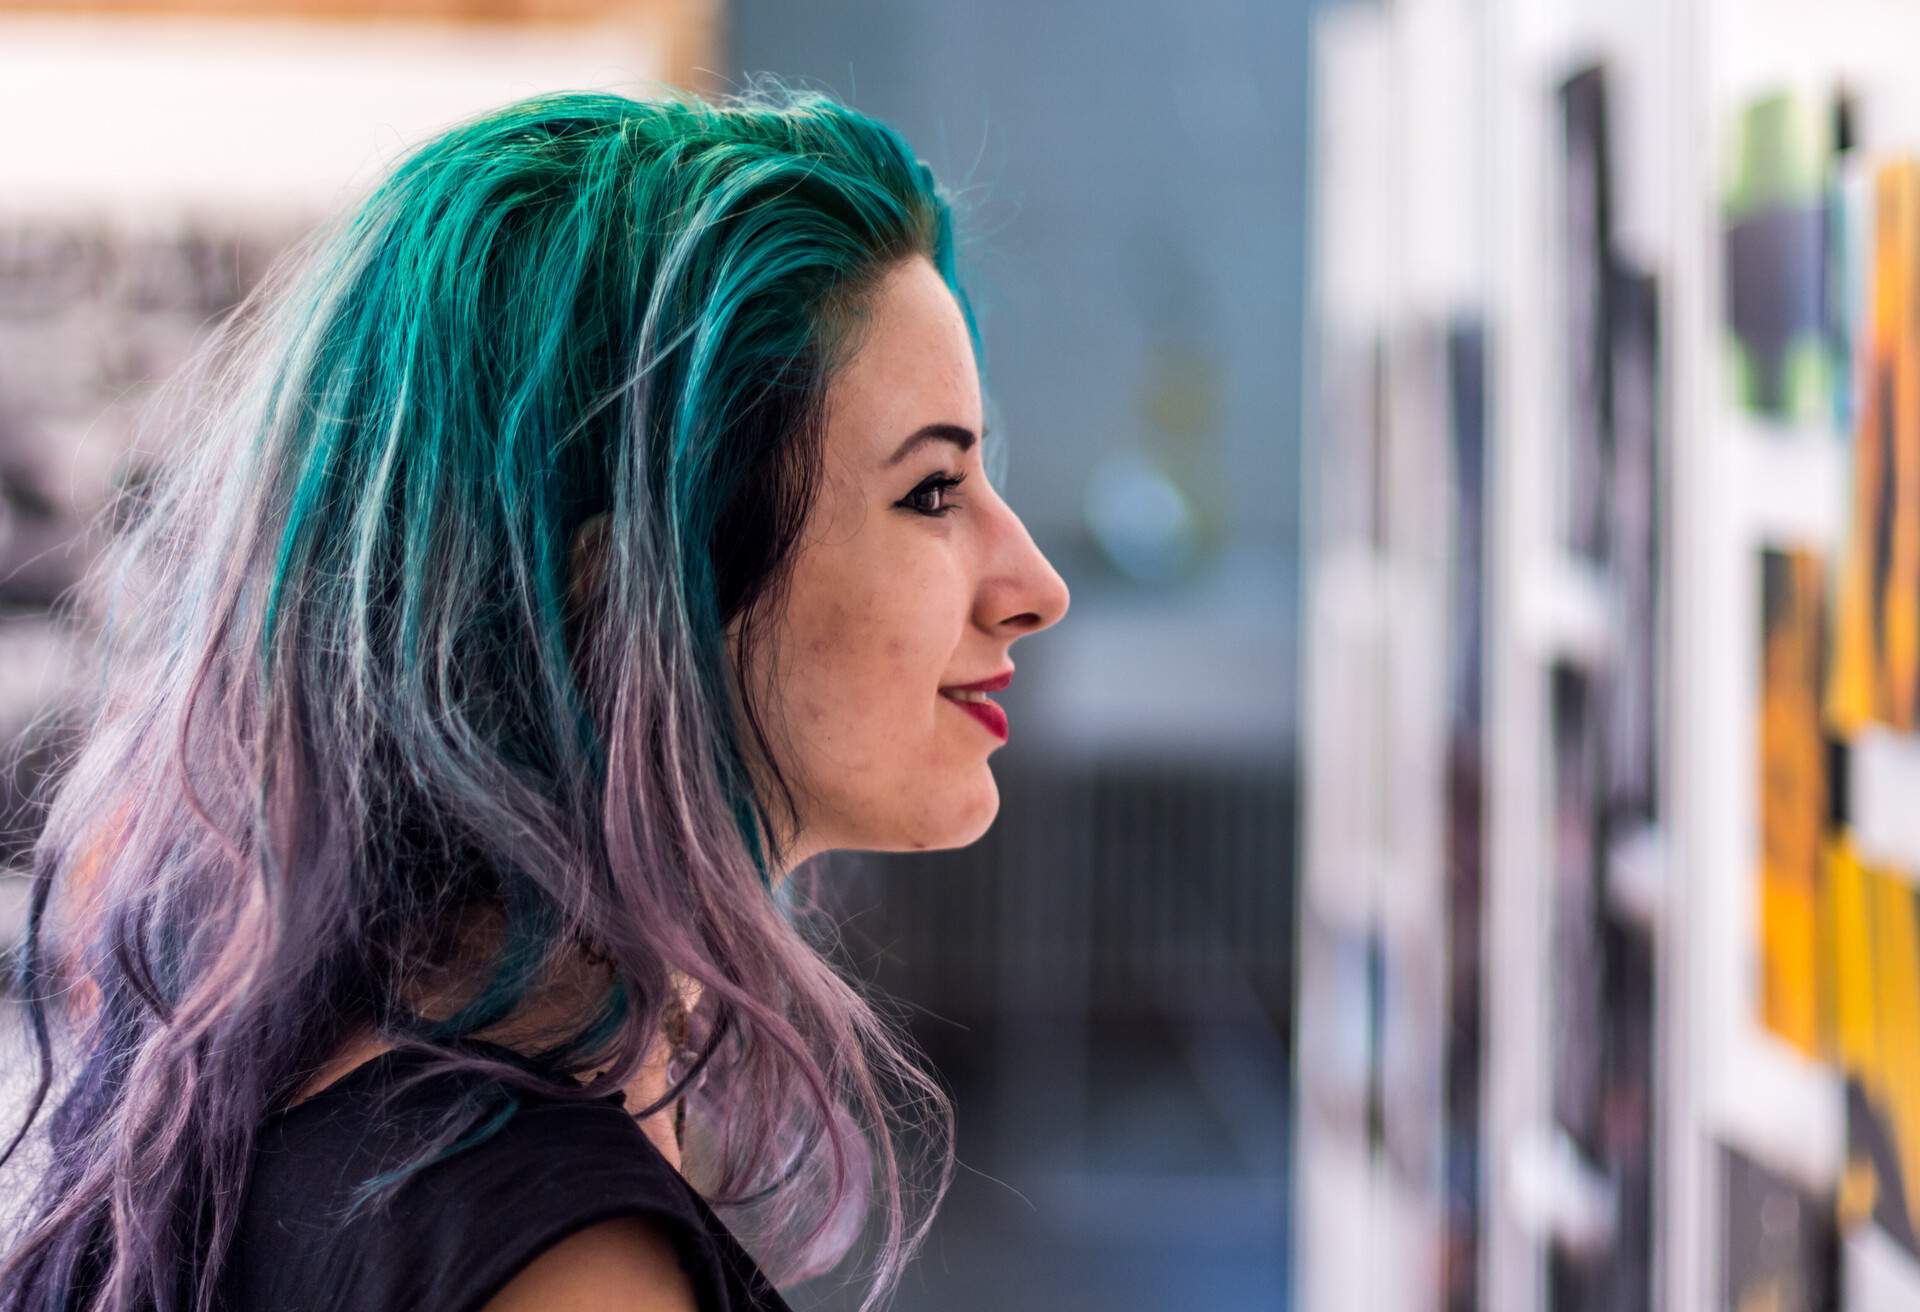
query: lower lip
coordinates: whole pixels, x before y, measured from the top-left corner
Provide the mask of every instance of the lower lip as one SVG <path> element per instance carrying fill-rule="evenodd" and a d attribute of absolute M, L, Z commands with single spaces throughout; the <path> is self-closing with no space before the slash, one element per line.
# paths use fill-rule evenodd
<path fill-rule="evenodd" d="M 990 701 L 963 701 L 943 695 L 943 699 L 968 713 L 982 724 L 1002 742 L 1008 741 L 1009 733 L 1007 717 L 1001 707 Z"/>

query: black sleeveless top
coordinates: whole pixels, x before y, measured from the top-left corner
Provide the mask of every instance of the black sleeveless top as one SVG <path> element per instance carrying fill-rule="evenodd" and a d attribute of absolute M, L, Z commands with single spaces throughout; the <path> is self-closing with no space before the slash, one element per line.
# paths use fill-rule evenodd
<path fill-rule="evenodd" d="M 732 1233 L 659 1151 L 624 1106 L 622 1093 L 580 1104 L 521 1094 L 520 1105 L 490 1138 L 405 1177 L 384 1204 L 372 1202 L 348 1219 L 340 1219 L 358 1185 L 409 1160 L 424 1143 L 424 1130 L 482 1075 L 463 1071 L 425 1079 L 378 1107 L 375 1098 L 427 1060 L 416 1052 L 392 1049 L 364 1063 L 314 1096 L 264 1121 L 238 1228 L 220 1287 L 229 1312 L 476 1312 L 542 1251 L 589 1225 L 630 1214 L 644 1217 L 668 1238 L 695 1287 L 701 1312 L 791 1311 Z"/>

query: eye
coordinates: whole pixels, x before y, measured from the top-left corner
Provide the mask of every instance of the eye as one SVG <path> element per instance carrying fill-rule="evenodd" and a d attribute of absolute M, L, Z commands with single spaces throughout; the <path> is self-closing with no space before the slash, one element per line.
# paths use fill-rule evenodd
<path fill-rule="evenodd" d="M 956 475 L 942 473 L 929 476 L 897 505 L 928 517 L 941 517 L 959 508 L 959 503 L 940 495 L 938 506 L 927 504 L 927 498 L 945 493 L 961 484 L 967 478 L 964 473 Z"/>

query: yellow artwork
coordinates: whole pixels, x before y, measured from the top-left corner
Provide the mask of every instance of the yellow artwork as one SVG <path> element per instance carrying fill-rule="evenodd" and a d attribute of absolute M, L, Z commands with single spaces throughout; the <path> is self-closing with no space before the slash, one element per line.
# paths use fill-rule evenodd
<path fill-rule="evenodd" d="M 1860 337 L 1851 516 L 1839 584 L 1826 712 L 1831 727 L 1848 739 L 1869 722 L 1907 731 L 1916 728 L 1916 697 L 1920 695 L 1920 338 L 1914 282 L 1920 257 L 1920 161 L 1902 160 L 1884 165 L 1875 177 L 1872 265 L 1868 320 Z"/>
<path fill-rule="evenodd" d="M 1912 1220 L 1911 1201 L 1920 1194 L 1920 1087 L 1920 900 L 1913 885 L 1900 874 L 1861 863 L 1843 832 L 1829 846 L 1828 889 L 1834 928 L 1836 1053 L 1849 1082 L 1848 1168 L 1840 1200 L 1843 1223 L 1861 1221 L 1863 1212 L 1911 1251 L 1920 1254 Z"/>
<path fill-rule="evenodd" d="M 1824 565 L 1820 557 L 1808 551 L 1766 551 L 1762 557 L 1762 664 L 1759 730 L 1760 872 L 1760 1009 L 1763 1026 L 1810 1057 L 1823 1056 L 1827 1048 L 1822 1018 L 1820 931 L 1821 838 L 1827 819 L 1828 799 L 1821 715 Z"/>

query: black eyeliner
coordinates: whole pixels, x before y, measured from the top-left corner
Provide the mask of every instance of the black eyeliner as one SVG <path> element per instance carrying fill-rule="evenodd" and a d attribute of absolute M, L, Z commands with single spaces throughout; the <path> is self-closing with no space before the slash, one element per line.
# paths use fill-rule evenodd
<path fill-rule="evenodd" d="M 959 508 L 959 503 L 943 504 L 938 510 L 923 510 L 911 504 L 915 499 L 935 490 L 948 491 L 960 485 L 967 477 L 966 473 L 950 474 L 942 472 L 928 476 L 896 505 L 928 518 L 941 518 Z"/>

